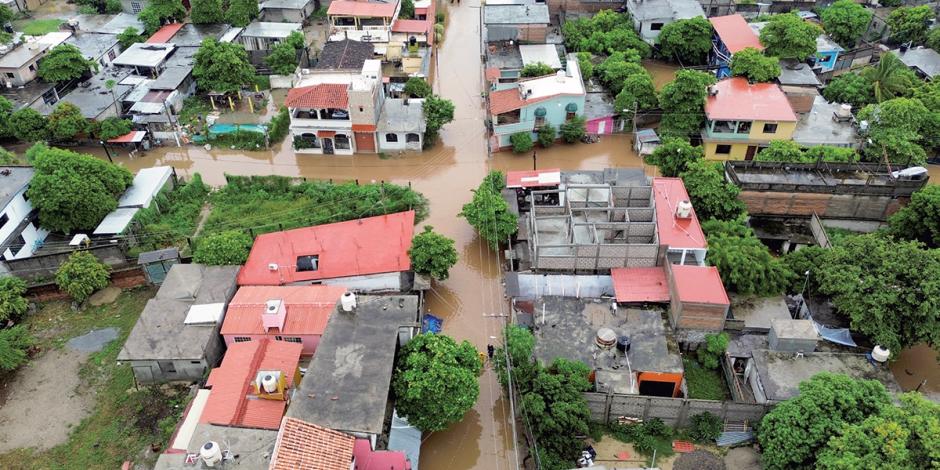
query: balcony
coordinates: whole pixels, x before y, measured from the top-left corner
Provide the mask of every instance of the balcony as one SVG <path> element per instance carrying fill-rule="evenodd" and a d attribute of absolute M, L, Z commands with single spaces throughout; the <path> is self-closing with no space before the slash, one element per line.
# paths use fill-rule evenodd
<path fill-rule="evenodd" d="M 752 123 L 751 121 L 732 121 L 708 120 L 703 133 L 703 137 L 716 139 L 747 140 L 749 139 Z"/>
<path fill-rule="evenodd" d="M 340 109 L 291 109 L 291 127 L 313 128 L 326 129 L 351 129 L 351 123 L 348 111 Z"/>
<path fill-rule="evenodd" d="M 361 30 L 342 28 L 334 28 L 334 32 L 330 36 L 329 40 L 332 42 L 339 41 L 346 39 L 364 42 L 378 43 L 383 42 L 388 42 L 390 33 L 386 27 L 376 27 L 378 28 Z"/>

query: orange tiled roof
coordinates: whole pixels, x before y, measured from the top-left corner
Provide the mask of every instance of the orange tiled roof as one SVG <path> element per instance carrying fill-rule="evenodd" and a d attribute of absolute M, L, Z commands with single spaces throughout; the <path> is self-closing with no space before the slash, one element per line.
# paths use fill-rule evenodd
<path fill-rule="evenodd" d="M 343 84 L 320 84 L 311 86 L 290 89 L 285 101 L 286 106 L 293 108 L 297 107 L 306 108 L 314 108 L 323 109 L 327 108 L 346 109 L 348 105 L 347 85 Z"/>
<path fill-rule="evenodd" d="M 285 417 L 282 422 L 270 464 L 269 470 L 349 470 L 352 461 L 355 438 L 347 434 L 329 429 L 294 418 Z"/>
<path fill-rule="evenodd" d="M 282 300 L 286 310 L 286 317 L 283 330 L 279 334 L 290 335 L 315 335 L 322 334 L 338 300 L 347 289 L 343 287 L 323 285 L 309 285 L 305 286 L 242 286 L 229 304 L 221 331 L 222 335 L 252 335 L 265 333 L 261 317 L 267 301 L 277 299 Z"/>

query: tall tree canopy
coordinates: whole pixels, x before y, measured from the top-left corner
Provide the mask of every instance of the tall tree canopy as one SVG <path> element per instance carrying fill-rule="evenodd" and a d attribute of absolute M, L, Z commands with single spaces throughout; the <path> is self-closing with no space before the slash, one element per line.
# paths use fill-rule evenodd
<path fill-rule="evenodd" d="M 821 145 L 803 149 L 799 144 L 792 141 L 774 140 L 768 146 L 756 155 L 755 160 L 760 161 L 798 163 L 814 163 L 818 161 L 831 162 L 853 162 L 858 160 L 858 156 L 854 149 L 850 148 Z"/>
<path fill-rule="evenodd" d="M 781 58 L 801 61 L 816 54 L 816 38 L 823 31 L 816 25 L 805 21 L 794 13 L 772 15 L 765 27 L 760 31 L 760 41 L 766 47 L 766 51 L 769 55 Z"/>
<path fill-rule="evenodd" d="M 681 19 L 665 25 L 658 36 L 660 52 L 666 58 L 677 61 L 684 65 L 700 65 L 707 62 L 708 56 L 712 49 L 712 41 L 713 29 L 710 22 L 704 16 L 688 19 Z"/>
<path fill-rule="evenodd" d="M 631 116 L 634 111 L 639 112 L 648 111 L 654 109 L 658 106 L 658 101 L 655 87 L 651 75 L 644 70 L 643 73 L 639 73 L 629 76 L 624 80 L 620 91 L 616 96 L 614 104 L 614 109 L 615 113 L 623 113 L 625 109 L 627 114 Z"/>
<path fill-rule="evenodd" d="M 916 240 L 925 244 L 930 248 L 940 248 L 940 185 L 929 184 L 913 194 L 909 203 L 889 219 L 889 225 L 892 235 L 899 239 Z"/>
<path fill-rule="evenodd" d="M 207 24 L 222 23 L 224 19 L 223 7 L 222 0 L 191 0 L 190 20 L 195 24 Z"/>
<path fill-rule="evenodd" d="M 138 18 L 143 23 L 146 35 L 152 35 L 165 24 L 171 22 L 179 22 L 185 19 L 187 12 L 181 1 L 182 0 L 150 0 L 149 4 L 138 14 Z"/>
<path fill-rule="evenodd" d="M 518 227 L 517 216 L 509 211 L 509 207 L 505 200 L 501 197 L 500 192 L 504 185 L 505 178 L 501 172 L 493 170 L 474 192 L 473 199 L 468 203 L 464 205 L 458 216 L 466 218 L 469 224 L 475 228 L 482 239 L 486 241 L 490 247 L 495 249 L 517 231 Z"/>
<path fill-rule="evenodd" d="M 83 116 L 80 108 L 70 102 L 62 101 L 56 107 L 52 113 L 48 116 L 47 126 L 51 139 L 62 142 L 73 141 L 78 137 L 87 134 L 90 129 L 89 121 Z"/>
<path fill-rule="evenodd" d="M 31 150 L 35 174 L 32 179 L 27 193 L 33 206 L 39 210 L 39 223 L 43 228 L 68 234 L 74 230 L 86 230 L 95 228 L 107 214 L 117 208 L 117 200 L 133 179 L 131 173 L 122 167 L 104 161 L 91 156 L 56 148 L 49 148 L 37 143 Z"/>
<path fill-rule="evenodd" d="M 424 432 L 433 432 L 445 429 L 450 425 L 461 420 L 465 414 L 475 403 L 479 393 L 478 377 L 482 366 L 476 350 L 467 340 L 459 344 L 450 337 L 438 334 L 424 333 L 413 338 L 399 353 L 392 382 L 392 386 L 398 412 L 408 419 L 409 423 Z"/>
<path fill-rule="evenodd" d="M 892 40 L 902 43 L 911 42 L 915 44 L 921 44 L 926 40 L 929 27 L 930 21 L 934 16 L 931 6 L 927 5 L 907 7 L 898 8 L 890 13 L 886 21 L 890 32 Z"/>
<path fill-rule="evenodd" d="M 914 85 L 919 82 L 915 74 L 893 53 L 888 53 L 882 55 L 877 65 L 864 68 L 861 72 L 862 77 L 869 81 L 872 86 L 872 92 L 876 102 L 880 102 L 897 97 L 903 97 L 909 95 Z"/>
<path fill-rule="evenodd" d="M 823 95 L 829 102 L 843 103 L 850 104 L 856 111 L 869 104 L 875 102 L 874 89 L 871 81 L 865 78 L 860 73 L 850 72 L 834 77 L 823 90 Z"/>
<path fill-rule="evenodd" d="M 722 220 L 733 220 L 744 212 L 744 205 L 737 197 L 740 192 L 739 188 L 725 180 L 722 163 L 698 159 L 687 162 L 684 170 L 680 175 L 684 182 L 695 211 L 700 220 L 715 218 Z"/>
<path fill-rule="evenodd" d="M 265 58 L 265 62 L 275 74 L 284 75 L 292 75 L 296 70 L 299 64 L 298 51 L 305 47 L 305 39 L 302 32 L 293 31 L 286 39 L 275 46 L 269 55 Z"/>
<path fill-rule="evenodd" d="M 615 52 L 633 50 L 643 57 L 649 57 L 651 50 L 650 46 L 639 38 L 634 29 L 629 15 L 618 13 L 611 10 L 603 10 L 594 15 L 566 21 L 562 27 L 565 43 L 569 50 L 589 52 L 598 55 L 608 55 Z"/>
<path fill-rule="evenodd" d="M 48 137 L 47 122 L 46 118 L 37 111 L 31 108 L 22 108 L 12 113 L 9 120 L 9 125 L 16 139 L 23 142 L 36 142 L 44 140 Z"/>
<path fill-rule="evenodd" d="M 241 44 L 229 43 L 221 43 L 214 39 L 209 38 L 204 40 L 195 55 L 193 74 L 197 81 L 199 88 L 205 91 L 212 91 L 222 93 L 234 93 L 254 80 L 255 70 L 248 60 L 247 52 Z"/>
<path fill-rule="evenodd" d="M 705 120 L 704 108 L 708 87 L 716 82 L 714 74 L 690 70 L 680 70 L 673 81 L 665 85 L 660 93 L 659 100 L 663 113 L 660 128 L 660 135 L 687 139 L 700 133 Z"/>
<path fill-rule="evenodd" d="M 253 20 L 259 16 L 259 5 L 258 0 L 229 0 L 229 5 L 225 12 L 225 21 L 233 26 L 240 27 L 245 27 Z"/>
<path fill-rule="evenodd" d="M 768 249 L 754 234 L 741 217 L 740 219 L 723 221 L 712 219 L 705 221 L 702 227 L 707 236 L 709 250 L 707 262 L 716 267 L 726 288 L 741 294 L 773 295 L 782 293 L 790 284 L 793 274 L 781 260 L 772 256 Z"/>
<path fill-rule="evenodd" d="M 869 160 L 882 163 L 886 155 L 891 162 L 902 164 L 921 165 L 926 164 L 926 153 L 921 144 L 933 124 L 930 113 L 920 100 L 913 98 L 896 98 L 878 104 L 868 105 L 858 113 L 858 118 L 869 123 L 868 134 L 872 142 L 864 148 L 864 153 Z"/>
<path fill-rule="evenodd" d="M 125 50 L 135 43 L 141 42 L 145 39 L 136 28 L 132 27 L 128 27 L 122 31 L 117 37 L 120 46 L 122 50 Z"/>
<path fill-rule="evenodd" d="M 674 177 L 678 176 L 685 171 L 689 163 L 703 158 L 703 150 L 701 146 L 691 146 L 687 140 L 674 138 L 666 138 L 651 154 L 645 158 L 646 164 L 655 165 L 659 168 L 660 175 L 667 177 Z"/>
<path fill-rule="evenodd" d="M 444 125 L 453 121 L 455 108 L 453 102 L 447 99 L 431 94 L 424 99 L 423 108 L 426 124 L 426 128 L 424 138 L 424 145 L 427 146 L 433 145 L 437 138 L 439 131 Z"/>
<path fill-rule="evenodd" d="M 749 47 L 734 54 L 731 61 L 731 71 L 734 76 L 743 76 L 747 78 L 749 82 L 769 82 L 779 77 L 781 71 L 778 58 L 765 56 L 762 52 L 754 48 Z"/>
<path fill-rule="evenodd" d="M 7 98 L 0 96 L 0 139 L 9 138 L 14 136 L 14 130 L 11 125 L 11 121 L 13 112 L 13 104 Z"/>
<path fill-rule="evenodd" d="M 422 232 L 413 238 L 411 247 L 408 252 L 413 269 L 416 273 L 428 275 L 437 280 L 446 280 L 449 276 L 449 269 L 455 265 L 458 260 L 458 256 L 454 240 L 433 231 L 433 227 L 427 224 Z"/>
<path fill-rule="evenodd" d="M 39 63 L 38 76 L 44 80 L 50 82 L 58 82 L 72 80 L 80 77 L 91 70 L 98 70 L 97 62 L 86 59 L 79 49 L 75 46 L 71 44 L 60 44 L 52 49 Z"/>
<path fill-rule="evenodd" d="M 831 5 L 823 9 L 820 16 L 826 32 L 838 43 L 846 49 L 852 49 L 864 33 L 873 15 L 871 10 L 852 0 L 838 0 Z"/>

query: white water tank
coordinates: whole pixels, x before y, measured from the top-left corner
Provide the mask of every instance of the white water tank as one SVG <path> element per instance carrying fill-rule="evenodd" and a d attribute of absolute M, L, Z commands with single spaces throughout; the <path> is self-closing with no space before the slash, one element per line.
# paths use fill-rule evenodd
<path fill-rule="evenodd" d="M 676 218 L 686 219 L 691 217 L 693 207 L 690 201 L 686 200 L 682 200 L 677 204 L 676 211 Z"/>
<path fill-rule="evenodd" d="M 275 393 L 278 388 L 278 381 L 276 376 L 272 374 L 266 374 L 262 379 L 262 386 L 265 392 L 270 393 Z"/>
<path fill-rule="evenodd" d="M 268 270 L 271 271 L 276 271 L 280 268 L 279 267 L 277 263 L 269 263 L 268 266 Z"/>
<path fill-rule="evenodd" d="M 841 104 L 838 110 L 837 111 L 837 115 L 841 118 L 849 118 L 851 115 L 851 110 L 852 108 L 850 104 Z"/>
<path fill-rule="evenodd" d="M 219 444 L 213 441 L 209 441 L 200 448 L 200 456 L 204 463 L 208 467 L 215 467 L 215 465 L 223 460 L 223 454 Z"/>
<path fill-rule="evenodd" d="M 348 291 L 343 294 L 341 298 L 341 304 L 343 312 L 351 312 L 357 306 L 356 297 L 354 293 Z"/>
<path fill-rule="evenodd" d="M 872 354 L 872 359 L 880 363 L 884 363 L 889 359 L 890 355 L 890 350 L 879 345 L 876 345 L 872 351 L 871 356 Z"/>

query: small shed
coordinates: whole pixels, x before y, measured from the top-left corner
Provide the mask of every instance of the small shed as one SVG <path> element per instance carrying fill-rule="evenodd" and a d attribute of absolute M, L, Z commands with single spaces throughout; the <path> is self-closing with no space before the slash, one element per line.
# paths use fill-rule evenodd
<path fill-rule="evenodd" d="M 666 276 L 669 283 L 670 296 L 671 300 L 670 319 L 674 328 L 719 331 L 723 329 L 730 305 L 730 301 L 726 293 L 717 269 L 713 266 L 696 266 L 678 265 L 666 263 Z"/>
<path fill-rule="evenodd" d="M 768 337 L 768 345 L 771 350 L 789 352 L 800 352 L 805 353 L 814 352 L 819 337 L 812 320 L 774 319 L 771 322 L 771 328 Z"/>
<path fill-rule="evenodd" d="M 641 129 L 636 132 L 634 139 L 634 148 L 638 155 L 641 157 L 652 154 L 655 149 L 661 144 L 661 141 L 654 129 L 646 128 L 648 129 Z"/>
<path fill-rule="evenodd" d="M 180 259 L 179 250 L 174 247 L 142 253 L 138 256 L 138 265 L 143 267 L 148 282 L 156 285 L 160 285 L 173 265 L 179 263 Z"/>

